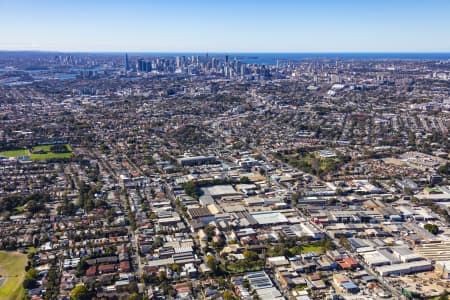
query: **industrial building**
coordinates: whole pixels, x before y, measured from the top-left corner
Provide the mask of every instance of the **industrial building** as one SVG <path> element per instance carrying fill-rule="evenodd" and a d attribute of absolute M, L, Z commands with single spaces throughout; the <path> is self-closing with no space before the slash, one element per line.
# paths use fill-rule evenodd
<path fill-rule="evenodd" d="M 375 269 L 381 276 L 400 275 L 415 273 L 421 272 L 430 271 L 434 268 L 433 267 L 431 263 L 427 261 L 418 261 L 414 262 L 406 263 L 392 265 L 382 266 Z"/>
<path fill-rule="evenodd" d="M 216 158 L 212 156 L 196 156 L 194 157 L 185 157 L 177 159 L 178 163 L 182 166 L 191 166 L 208 164 L 212 164 L 216 163 Z"/>

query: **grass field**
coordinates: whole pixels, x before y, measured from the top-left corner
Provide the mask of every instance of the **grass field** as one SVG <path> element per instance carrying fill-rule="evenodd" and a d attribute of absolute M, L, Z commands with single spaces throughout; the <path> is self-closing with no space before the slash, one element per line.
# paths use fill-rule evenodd
<path fill-rule="evenodd" d="M 34 152 L 35 151 L 43 150 L 49 152 L 50 152 L 50 148 L 54 145 L 41 145 L 43 146 L 39 146 L 33 147 Z M 71 151 L 73 151 L 72 147 L 68 144 L 65 144 L 67 148 Z"/>
<path fill-rule="evenodd" d="M 35 161 L 38 160 L 43 160 L 57 158 L 71 158 L 72 154 L 73 153 L 54 153 L 48 152 L 50 153 L 42 154 L 31 154 L 30 156 L 31 160 Z"/>
<path fill-rule="evenodd" d="M 25 268 L 27 261 L 27 255 L 16 252 L 12 252 L 0 251 L 0 274 L 5 281 L 3 283 L 0 287 L 0 300 L 10 300 L 23 299 L 24 294 L 25 292 L 22 284 L 25 274 Z"/>
<path fill-rule="evenodd" d="M 303 253 L 310 252 L 323 253 L 323 249 L 322 247 L 317 245 L 310 244 L 308 245 L 303 245 L 302 247 L 302 251 Z"/>
<path fill-rule="evenodd" d="M 27 249 L 27 253 L 33 253 L 33 254 L 37 252 L 37 248 L 35 247 L 28 247 Z"/>
<path fill-rule="evenodd" d="M 33 148 L 33 152 L 35 152 L 41 150 L 48 152 L 44 154 L 35 154 L 37 153 L 30 154 L 30 152 L 29 151 L 25 149 L 21 150 L 17 150 L 7 151 L 0 152 L 0 155 L 3 155 L 8 157 L 29 156 L 31 160 L 35 161 L 40 160 L 44 160 L 56 158 L 71 158 L 73 154 L 72 151 L 73 151 L 72 147 L 70 145 L 66 144 L 67 148 L 72 152 L 69 153 L 54 153 L 50 152 L 50 147 L 53 145 L 49 145 L 37 146 Z"/>
<path fill-rule="evenodd" d="M 25 155 L 29 155 L 29 151 L 27 150 L 12 150 L 10 151 L 6 151 L 0 152 L 0 156 L 1 155 L 9 157 L 16 157 Z"/>

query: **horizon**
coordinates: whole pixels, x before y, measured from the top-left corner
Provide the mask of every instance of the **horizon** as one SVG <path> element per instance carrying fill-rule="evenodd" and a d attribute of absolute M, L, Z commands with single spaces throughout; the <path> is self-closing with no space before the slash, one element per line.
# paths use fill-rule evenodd
<path fill-rule="evenodd" d="M 286 0 L 277 2 L 251 0 L 243 2 L 235 0 L 211 3 L 204 0 L 189 1 L 171 0 L 162 2 L 133 0 L 127 4 L 117 1 L 94 1 L 80 0 L 75 2 L 50 0 L 37 1 L 25 0 L 10 1 L 0 0 L 0 26 L 7 29 L 2 34 L 0 49 L 7 51 L 90 52 L 134 52 L 225 53 L 229 52 L 244 53 L 442 53 L 450 53 L 450 39 L 448 30 L 450 23 L 447 13 L 450 9 L 450 2 L 442 0 L 418 1 L 397 0 L 362 1 L 348 0 L 337 1 L 327 0 L 316 2 Z"/>
<path fill-rule="evenodd" d="M 138 51 L 116 50 L 95 50 L 91 51 L 87 50 L 83 51 L 67 50 L 49 50 L 45 49 L 41 50 L 25 49 L 0 49 L 0 52 L 22 52 L 53 53 L 70 53 L 91 54 L 89 53 L 98 54 L 168 54 L 206 54 L 210 55 L 219 54 L 450 54 L 450 51 L 310 51 L 306 52 L 300 51 L 276 51 L 272 52 L 250 51 L 176 51 Z"/>

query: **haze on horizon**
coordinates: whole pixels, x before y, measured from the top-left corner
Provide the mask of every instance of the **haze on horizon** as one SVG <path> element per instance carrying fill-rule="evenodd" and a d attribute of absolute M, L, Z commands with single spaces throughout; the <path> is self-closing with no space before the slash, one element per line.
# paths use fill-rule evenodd
<path fill-rule="evenodd" d="M 442 0 L 421 1 L 417 0 L 384 0 L 370 1 L 350 0 L 296 1 L 292 0 L 270 1 L 249 0 L 209 1 L 204 0 L 130 1 L 101 0 L 95 1 L 84 0 L 72 1 L 44 0 L 40 1 L 26 0 L 0 0 L 0 50 L 94 51 L 167 52 L 374 52 L 450 52 L 450 20 L 448 16 L 450 1 Z"/>

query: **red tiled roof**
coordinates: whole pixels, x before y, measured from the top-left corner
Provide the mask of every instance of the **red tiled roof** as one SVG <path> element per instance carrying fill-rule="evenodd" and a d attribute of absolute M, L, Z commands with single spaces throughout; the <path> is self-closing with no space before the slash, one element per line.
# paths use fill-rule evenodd
<path fill-rule="evenodd" d="M 337 260 L 336 259 L 336 263 L 343 269 L 350 269 L 355 267 L 359 265 L 357 261 L 355 259 L 348 257 L 344 258 L 341 259 Z"/>
<path fill-rule="evenodd" d="M 130 271 L 130 263 L 127 261 L 124 261 L 120 262 L 120 269 L 123 273 L 124 272 Z"/>
<path fill-rule="evenodd" d="M 98 271 L 101 272 L 111 272 L 115 270 L 115 265 L 113 264 L 108 264 L 106 265 L 101 265 L 98 267 Z"/>
<path fill-rule="evenodd" d="M 97 271 L 97 267 L 96 266 L 93 266 L 89 267 L 86 271 L 86 276 L 95 276 Z"/>

